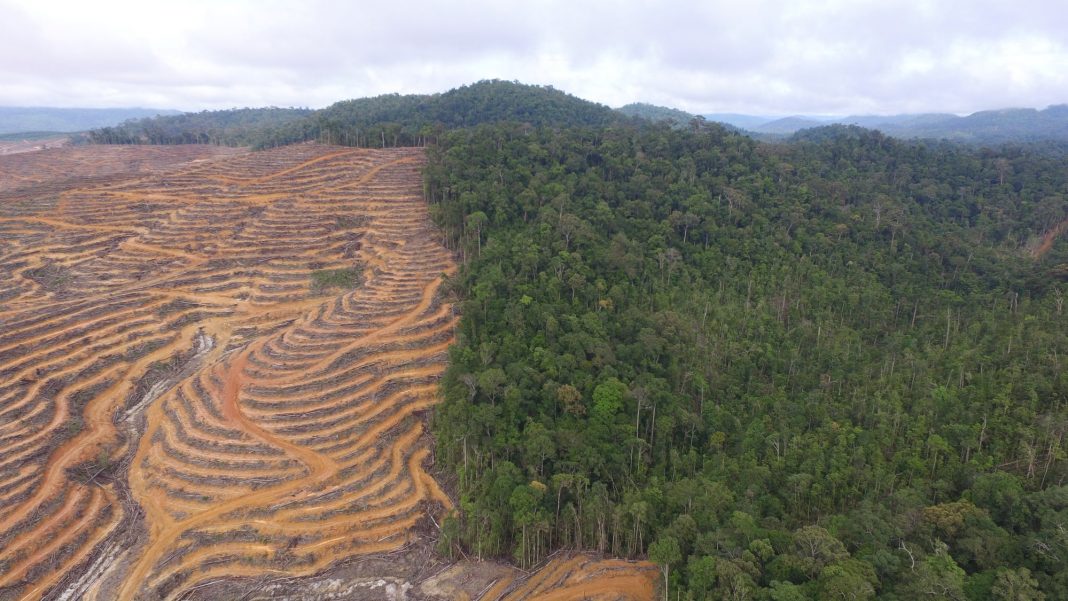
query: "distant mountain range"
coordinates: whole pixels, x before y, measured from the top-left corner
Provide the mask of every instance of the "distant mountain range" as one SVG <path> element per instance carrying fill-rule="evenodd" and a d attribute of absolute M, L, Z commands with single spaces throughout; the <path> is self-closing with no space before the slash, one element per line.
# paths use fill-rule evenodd
<path fill-rule="evenodd" d="M 1045 140 L 1068 141 L 1068 105 L 1054 105 L 1043 110 L 1029 109 L 1007 109 L 977 112 L 967 116 L 939 113 L 905 114 L 885 116 L 875 115 L 861 115 L 842 117 L 808 117 L 802 116 L 772 117 L 732 114 L 709 114 L 703 116 L 708 120 L 719 121 L 768 137 L 780 137 L 789 136 L 801 130 L 835 124 L 852 125 L 879 130 L 888 135 L 901 138 L 934 138 L 970 143 L 994 143 L 1040 141 Z"/>
<path fill-rule="evenodd" d="M 403 124 L 413 131 L 431 124 L 459 126 L 504 119 L 539 124 L 547 120 L 558 125 L 603 124 L 617 118 L 639 118 L 657 122 L 673 122 L 678 127 L 686 127 L 698 116 L 678 109 L 637 102 L 613 110 L 563 93 L 548 86 L 526 86 L 492 79 L 439 94 L 402 96 L 394 94 L 340 102 L 322 110 L 262 108 L 188 113 L 172 110 L 135 108 L 117 109 L 67 109 L 32 107 L 0 107 L 0 135 L 22 132 L 81 132 L 95 129 L 97 141 L 166 143 L 209 142 L 242 145 L 269 146 L 307 139 L 348 141 L 332 135 L 356 136 L 362 145 L 371 127 L 384 145 L 390 132 L 378 131 L 385 124 Z M 943 139 L 966 143 L 991 144 L 1045 141 L 1068 142 L 1068 103 L 1042 109 L 1008 109 L 984 111 L 965 116 L 943 113 L 836 116 L 777 116 L 718 113 L 701 115 L 705 120 L 722 123 L 763 139 L 784 139 L 802 130 L 831 125 L 852 125 L 878 130 L 893 137 Z M 123 128 L 100 132 L 129 121 Z"/>
<path fill-rule="evenodd" d="M 1008 109 L 984 111 L 965 116 L 943 113 L 931 113 L 888 115 L 818 116 L 771 116 L 730 113 L 717 113 L 701 115 L 705 120 L 723 123 L 767 139 L 779 139 L 791 136 L 801 130 L 832 125 L 852 125 L 877 130 L 893 137 L 943 139 L 967 143 L 995 144 L 1010 142 L 1058 141 L 1068 142 L 1068 105 L 1054 105 L 1043 110 L 1029 109 Z M 636 103 L 615 109 L 626 115 L 661 122 L 672 121 L 682 127 L 698 116 L 681 110 L 642 103 Z"/>
<path fill-rule="evenodd" d="M 53 132 L 68 133 L 84 131 L 95 128 L 113 126 L 129 119 L 136 119 L 161 115 L 176 115 L 181 111 L 143 108 L 110 108 L 104 109 L 29 107 L 0 107 L 0 134 L 27 132 Z"/>

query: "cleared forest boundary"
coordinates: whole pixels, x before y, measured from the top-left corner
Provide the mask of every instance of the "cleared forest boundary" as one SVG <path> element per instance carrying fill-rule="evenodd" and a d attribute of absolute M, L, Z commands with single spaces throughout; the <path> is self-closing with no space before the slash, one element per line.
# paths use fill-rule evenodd
<path fill-rule="evenodd" d="M 528 577 L 506 567 L 443 563 L 429 554 L 442 515 L 454 505 L 429 473 L 433 454 L 425 414 L 437 402 L 437 380 L 444 369 L 457 315 L 442 293 L 442 283 L 457 268 L 432 225 L 421 193 L 421 149 L 365 150 L 307 144 L 255 153 L 210 147 L 88 147 L 0 157 L 0 453 L 0 599 L 209 599 L 232 587 L 268 598 L 322 599 L 324 573 L 377 599 L 384 591 L 361 584 L 365 578 L 390 576 L 399 595 L 481 598 L 646 598 L 653 593 L 649 566 L 577 557 Z"/>

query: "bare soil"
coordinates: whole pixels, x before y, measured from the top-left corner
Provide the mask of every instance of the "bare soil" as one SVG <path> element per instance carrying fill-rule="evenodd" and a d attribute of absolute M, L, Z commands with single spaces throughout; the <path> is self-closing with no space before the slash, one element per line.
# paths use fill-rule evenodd
<path fill-rule="evenodd" d="M 0 411 L 0 599 L 124 600 L 249 598 L 294 599 L 503 599 L 544 598 L 651 599 L 656 574 L 651 566 L 579 556 L 555 559 L 532 577 L 498 563 L 446 563 L 431 553 L 441 517 L 455 505 L 431 475 L 434 461 L 424 413 L 433 407 L 457 316 L 439 291 L 456 266 L 431 226 L 421 192 L 421 149 L 364 150 L 307 144 L 256 153 L 213 147 L 78 147 L 0 156 Z M 314 271 L 362 269 L 352 288 L 318 288 Z"/>

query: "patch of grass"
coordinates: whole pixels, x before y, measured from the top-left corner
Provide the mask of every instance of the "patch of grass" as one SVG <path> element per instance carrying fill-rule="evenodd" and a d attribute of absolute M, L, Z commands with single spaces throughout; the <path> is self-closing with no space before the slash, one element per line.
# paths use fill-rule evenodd
<path fill-rule="evenodd" d="M 58 292 L 63 290 L 72 282 L 73 278 L 70 272 L 66 267 L 53 263 L 48 263 L 43 266 L 38 268 L 26 270 L 22 275 L 36 282 L 47 291 L 52 292 Z"/>
<path fill-rule="evenodd" d="M 65 424 L 68 436 L 72 437 L 78 434 L 83 429 L 84 425 L 82 419 L 78 416 L 71 416 L 66 422 Z"/>
<path fill-rule="evenodd" d="M 111 459 L 111 448 L 100 448 L 95 460 L 89 460 L 68 468 L 67 473 L 74 480 L 84 484 L 88 484 L 94 482 L 97 478 L 102 477 L 107 480 L 113 478 L 113 473 L 118 464 Z"/>
<path fill-rule="evenodd" d="M 350 289 L 357 287 L 362 283 L 362 273 L 360 269 L 356 267 L 350 268 L 318 270 L 311 272 L 311 290 L 313 294 L 319 294 L 331 288 Z"/>
<path fill-rule="evenodd" d="M 365 215 L 340 215 L 335 217 L 336 221 L 336 229 L 343 230 L 348 230 L 361 228 L 365 226 L 369 220 Z"/>

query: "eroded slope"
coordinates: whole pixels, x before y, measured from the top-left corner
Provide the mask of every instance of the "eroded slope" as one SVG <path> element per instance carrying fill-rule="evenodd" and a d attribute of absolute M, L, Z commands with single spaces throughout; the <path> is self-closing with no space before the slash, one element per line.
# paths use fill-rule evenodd
<path fill-rule="evenodd" d="M 456 316 L 441 294 L 442 278 L 456 268 L 430 224 L 421 195 L 422 152 L 417 149 L 364 150 L 302 144 L 257 154 L 199 147 L 66 149 L 2 159 L 0 174 L 20 174 L 0 187 L 0 329 L 0 599 L 173 599 L 206 594 L 222 582 L 289 582 L 359 557 L 378 557 L 407 547 L 452 505 L 427 471 L 432 457 L 423 414 L 434 402 Z M 617 572 L 622 566 L 583 559 L 587 576 L 566 578 L 576 566 L 548 571 L 526 582 L 508 570 L 487 589 L 464 592 L 462 596 L 517 599 L 555 595 L 648 596 L 651 579 Z"/>

